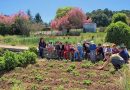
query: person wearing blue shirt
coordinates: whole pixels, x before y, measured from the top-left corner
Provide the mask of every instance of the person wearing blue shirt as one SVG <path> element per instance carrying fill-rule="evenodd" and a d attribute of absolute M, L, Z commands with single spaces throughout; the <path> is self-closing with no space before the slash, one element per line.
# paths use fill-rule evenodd
<path fill-rule="evenodd" d="M 128 63 L 129 58 L 129 54 L 128 51 L 127 51 L 125 46 L 123 45 L 122 44 L 119 48 L 119 52 L 120 50 L 119 54 L 125 61 L 125 63 Z"/>
<path fill-rule="evenodd" d="M 96 60 L 96 47 L 97 49 L 96 44 L 93 43 L 95 42 L 91 41 L 89 46 L 90 54 L 90 58 L 92 62 L 95 62 Z"/>

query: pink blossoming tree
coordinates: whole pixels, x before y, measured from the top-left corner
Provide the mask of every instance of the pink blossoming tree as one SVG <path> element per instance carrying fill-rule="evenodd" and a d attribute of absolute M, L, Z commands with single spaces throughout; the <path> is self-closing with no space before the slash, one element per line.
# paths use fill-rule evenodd
<path fill-rule="evenodd" d="M 77 8 L 72 8 L 66 15 L 60 18 L 57 18 L 51 22 L 51 27 L 54 29 L 61 30 L 62 27 L 66 28 L 70 28 L 68 29 L 73 28 L 82 28 L 83 24 L 86 23 L 90 23 L 93 21 L 91 19 L 86 16 L 86 15 L 81 9 Z"/>

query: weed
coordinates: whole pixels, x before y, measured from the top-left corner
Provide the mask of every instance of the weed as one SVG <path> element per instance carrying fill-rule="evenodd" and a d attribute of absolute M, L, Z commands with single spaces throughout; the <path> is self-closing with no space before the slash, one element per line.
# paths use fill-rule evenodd
<path fill-rule="evenodd" d="M 92 81 L 90 80 L 84 80 L 83 83 L 85 85 L 91 85 L 92 83 Z"/>
<path fill-rule="evenodd" d="M 80 76 L 80 73 L 78 71 L 74 70 L 73 69 L 72 74 L 75 76 Z"/>
<path fill-rule="evenodd" d="M 31 87 L 31 90 L 37 90 L 38 88 L 39 87 L 35 84 L 34 83 Z"/>
<path fill-rule="evenodd" d="M 21 81 L 14 78 L 13 79 L 9 79 L 10 84 L 16 85 L 14 84 L 20 85 L 22 82 Z"/>
<path fill-rule="evenodd" d="M 11 90 L 25 90 L 23 86 L 21 85 L 16 84 L 12 86 L 14 87 L 11 88 Z"/>
<path fill-rule="evenodd" d="M 81 65 L 81 67 L 86 69 L 89 68 L 94 65 L 94 64 L 89 61 L 87 62 L 85 62 L 85 63 Z"/>
<path fill-rule="evenodd" d="M 74 70 L 70 67 L 68 67 L 66 71 L 70 73 L 71 72 Z"/>
<path fill-rule="evenodd" d="M 76 67 L 76 65 L 75 64 L 72 64 L 71 63 L 70 68 L 75 69 Z"/>
<path fill-rule="evenodd" d="M 51 90 L 51 87 L 49 86 L 44 86 L 43 85 L 42 90 Z"/>
<path fill-rule="evenodd" d="M 0 81 L 7 81 L 9 79 L 7 78 L 3 76 L 3 77 L 0 78 Z"/>
<path fill-rule="evenodd" d="M 43 81 L 43 76 L 39 75 L 41 74 L 36 74 L 38 75 L 35 75 L 35 80 L 37 80 L 39 82 Z"/>
<path fill-rule="evenodd" d="M 57 88 L 56 90 L 64 90 L 64 86 L 61 85 L 58 87 Z"/>

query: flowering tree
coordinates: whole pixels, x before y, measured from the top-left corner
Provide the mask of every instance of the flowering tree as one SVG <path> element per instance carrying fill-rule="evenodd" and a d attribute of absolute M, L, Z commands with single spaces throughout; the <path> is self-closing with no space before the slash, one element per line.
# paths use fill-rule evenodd
<path fill-rule="evenodd" d="M 19 12 L 13 15 L 8 16 L 10 15 L 6 15 L 0 14 L 0 23 L 2 23 L 6 25 L 10 25 L 14 24 L 16 19 L 20 18 L 24 20 L 29 20 L 29 19 L 28 15 L 23 12 L 24 11 L 19 11 Z"/>
<path fill-rule="evenodd" d="M 22 35 L 26 34 L 25 31 L 29 31 L 28 23 L 29 19 L 29 16 L 25 13 L 21 11 L 17 12 L 19 13 L 14 14 L 9 16 L 10 15 L 6 15 L 0 14 L 0 34 L 4 35 L 7 34 L 18 34 Z"/>
<path fill-rule="evenodd" d="M 58 29 L 59 30 L 64 27 L 65 28 L 82 28 L 83 24 L 86 23 L 90 23 L 93 21 L 89 18 L 88 18 L 82 10 L 78 8 L 72 8 L 66 15 L 60 18 L 57 18 L 51 22 L 51 27 L 54 29 Z"/>

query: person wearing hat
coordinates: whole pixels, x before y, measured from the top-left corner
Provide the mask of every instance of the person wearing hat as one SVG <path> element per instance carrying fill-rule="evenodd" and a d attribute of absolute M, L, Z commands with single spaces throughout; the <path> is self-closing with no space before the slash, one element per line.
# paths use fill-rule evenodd
<path fill-rule="evenodd" d="M 123 44 L 122 43 L 119 47 L 119 54 L 125 61 L 125 63 L 128 63 L 129 58 L 129 54 L 127 50 L 125 45 Z"/>
<path fill-rule="evenodd" d="M 90 54 L 90 58 L 92 62 L 95 62 L 96 60 L 96 48 L 97 48 L 95 43 L 92 41 L 91 41 L 89 46 Z"/>
<path fill-rule="evenodd" d="M 97 70 L 103 70 L 106 66 L 107 68 L 107 65 L 111 62 L 115 69 L 117 72 L 117 70 L 122 68 L 123 64 L 125 64 L 125 60 L 118 54 L 112 54 L 108 52 L 106 53 L 105 54 L 106 60 L 102 66 L 97 68 L 99 69 Z"/>
<path fill-rule="evenodd" d="M 105 49 L 104 52 L 106 53 L 107 52 L 112 53 L 112 49 L 110 45 L 108 44 L 107 44 Z"/>
<path fill-rule="evenodd" d="M 114 45 L 113 43 L 112 48 L 112 54 L 116 54 L 120 52 L 119 51 L 115 43 Z"/>

